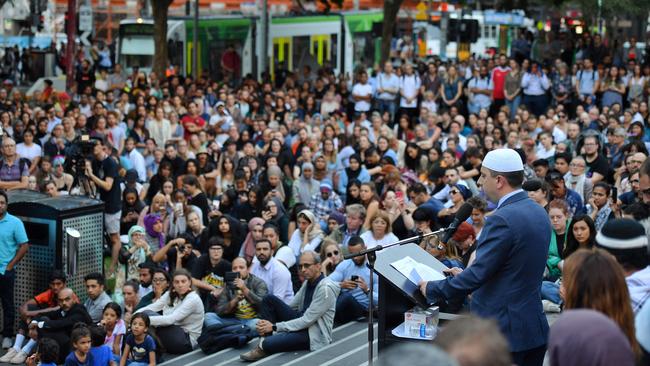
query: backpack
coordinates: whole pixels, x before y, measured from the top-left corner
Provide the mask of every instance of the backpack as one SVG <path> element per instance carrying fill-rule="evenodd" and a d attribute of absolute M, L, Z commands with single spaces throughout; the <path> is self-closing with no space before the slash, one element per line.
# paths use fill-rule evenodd
<path fill-rule="evenodd" d="M 230 325 L 227 326 L 205 330 L 197 340 L 198 345 L 205 354 L 212 354 L 230 347 L 240 348 L 246 345 L 250 340 L 254 338 L 249 328 L 244 325 Z"/>
<path fill-rule="evenodd" d="M 22 177 L 25 166 L 26 165 L 28 169 L 31 167 L 31 160 L 30 160 L 26 158 L 19 158 L 19 166 L 20 176 Z M 0 170 L 3 168 L 4 164 L 4 160 L 0 160 Z"/>

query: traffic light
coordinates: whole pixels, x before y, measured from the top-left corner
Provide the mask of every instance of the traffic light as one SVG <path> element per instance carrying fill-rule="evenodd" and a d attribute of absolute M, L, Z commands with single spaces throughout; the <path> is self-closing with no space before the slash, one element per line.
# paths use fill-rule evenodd
<path fill-rule="evenodd" d="M 479 25 L 478 20 L 472 19 L 464 19 L 460 20 L 456 19 L 449 19 L 447 31 L 447 37 L 448 41 L 454 41 L 458 39 L 457 37 L 460 36 L 460 43 L 472 43 L 477 41 L 479 37 Z"/>

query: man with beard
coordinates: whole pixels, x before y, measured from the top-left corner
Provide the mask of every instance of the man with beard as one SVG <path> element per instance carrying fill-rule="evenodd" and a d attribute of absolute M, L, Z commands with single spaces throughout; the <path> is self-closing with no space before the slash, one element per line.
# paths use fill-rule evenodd
<path fill-rule="evenodd" d="M 600 153 L 600 144 L 596 135 L 591 135 L 584 138 L 583 148 L 584 146 L 584 156 L 588 170 L 587 171 L 587 177 L 590 178 L 592 183 L 594 184 L 607 178 L 609 170 L 609 165 L 606 157 Z"/>
<path fill-rule="evenodd" d="M 154 268 L 150 263 L 145 262 L 140 264 L 138 269 L 139 273 L 139 280 L 140 284 L 138 292 L 138 297 L 142 298 L 148 294 L 153 290 L 151 286 L 153 278 L 153 274 Z"/>
<path fill-rule="evenodd" d="M 366 256 L 359 256 L 345 260 L 337 265 L 335 271 L 327 277 L 333 281 L 339 283 L 341 290 L 336 303 L 335 324 L 343 324 L 352 321 L 367 314 L 371 295 L 369 287 L 370 275 L 370 270 L 366 265 Z M 354 236 L 349 240 L 348 249 L 350 254 L 358 253 L 366 249 L 365 243 L 362 238 L 358 236 Z M 377 287 L 375 287 L 372 294 L 375 305 L 378 297 Z M 378 280 L 377 275 L 373 273 L 375 284 Z"/>
<path fill-rule="evenodd" d="M 54 340 L 59 344 L 60 350 L 58 363 L 62 363 L 63 359 L 70 353 L 70 336 L 73 326 L 79 322 L 84 323 L 88 325 L 92 324 L 92 320 L 86 309 L 83 305 L 76 302 L 76 297 L 72 289 L 68 288 L 64 288 L 57 294 L 58 303 L 61 309 L 43 314 L 43 316 L 32 320 L 29 327 L 30 331 L 30 337 L 37 335 L 38 338 L 50 338 Z"/>
<path fill-rule="evenodd" d="M 256 257 L 257 261 L 253 261 L 251 268 L 250 273 L 257 277 L 262 279 L 266 283 L 269 294 L 273 295 L 287 304 L 291 303 L 294 296 L 293 287 L 291 279 L 291 275 L 287 267 L 280 262 L 273 255 L 271 242 L 267 239 L 260 239 L 255 243 Z"/>

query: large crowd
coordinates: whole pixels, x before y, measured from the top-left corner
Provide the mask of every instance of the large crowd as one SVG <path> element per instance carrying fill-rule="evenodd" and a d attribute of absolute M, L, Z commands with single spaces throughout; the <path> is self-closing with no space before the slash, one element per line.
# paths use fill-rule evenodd
<path fill-rule="evenodd" d="M 650 139 L 650 62 L 632 38 L 625 49 L 596 35 L 584 34 L 577 42 L 548 36 L 532 42 L 523 34 L 513 42 L 512 54 L 458 62 L 401 59 L 399 51 L 383 65 L 357 69 L 352 78 L 336 74 L 328 67 L 275 74 L 275 79 L 225 78 L 228 82 L 178 75 L 172 67 L 165 76 L 134 69 L 129 75 L 119 66 L 81 58 L 76 61 L 76 84 L 71 91 L 54 90 L 51 82 L 28 98 L 8 81 L 0 91 L 0 122 L 3 158 L 0 164 L 0 190 L 29 189 L 50 195 L 85 194 L 104 200 L 109 263 L 104 273 L 86 274 L 86 294 L 74 294 L 59 271 L 50 274 L 50 287 L 24 304 L 13 304 L 13 288 L 2 287 L 4 363 L 64 363 L 68 365 L 154 365 L 163 353 L 182 354 L 198 347 L 213 351 L 259 335 L 264 341 L 241 358 L 250 362 L 278 352 L 320 349 L 332 341 L 332 327 L 365 317 L 370 303 L 370 273 L 363 257 L 344 260 L 342 256 L 448 226 L 464 203 L 472 205 L 472 215 L 446 243 L 433 236 L 418 245 L 457 273 L 472 265 L 483 228 L 498 203 L 487 200 L 480 183 L 482 160 L 488 152 L 501 148 L 515 149 L 522 159 L 527 195 L 547 211 L 552 230 L 540 299 L 547 313 L 565 312 L 551 329 L 548 347 L 551 365 L 642 364 L 650 352 L 650 273 L 647 235 L 650 229 L 650 161 L 646 161 Z M 461 364 L 472 365 L 472 356 L 493 357 L 495 364 L 509 364 L 508 346 L 491 324 L 476 319 L 441 334 L 438 344 Z M 0 282 L 11 280 L 26 238 L 18 227 L 9 244 L 0 241 Z M 445 312 L 469 311 L 467 294 L 438 305 Z M 497 350 L 471 353 L 461 350 L 462 339 L 471 339 L 472 347 Z M 70 157 L 84 149 L 86 164 L 69 164 Z M 6 214 L 7 195 L 0 194 L 0 213 Z M 18 329 L 13 328 L 16 311 L 20 318 Z M 494 335 L 472 337 L 490 330 Z"/>

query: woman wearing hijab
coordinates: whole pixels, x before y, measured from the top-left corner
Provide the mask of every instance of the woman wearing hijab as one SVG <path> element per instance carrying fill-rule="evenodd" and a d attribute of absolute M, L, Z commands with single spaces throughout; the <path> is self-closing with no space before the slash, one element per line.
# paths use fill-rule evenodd
<path fill-rule="evenodd" d="M 564 312 L 555 322 L 550 329 L 548 348 L 548 356 L 551 366 L 607 366 L 611 365 L 622 366 L 635 366 L 635 356 L 627 339 L 617 324 L 600 312 L 588 309 L 578 309 Z"/>
<path fill-rule="evenodd" d="M 163 230 L 163 225 L 162 220 L 159 215 L 155 214 L 147 214 L 144 219 L 144 226 L 146 233 L 145 239 L 149 247 L 151 254 L 154 254 L 161 248 L 165 245 L 165 236 Z"/>
<path fill-rule="evenodd" d="M 349 166 L 342 171 L 341 171 L 338 184 L 338 192 L 341 196 L 341 200 L 345 201 L 347 192 L 348 182 L 355 180 L 357 180 L 361 183 L 369 182 L 371 177 L 366 168 L 362 165 L 360 156 L 357 154 L 352 154 L 349 159 Z"/>
<path fill-rule="evenodd" d="M 262 210 L 262 217 L 267 223 L 271 223 L 280 229 L 280 239 L 283 243 L 287 243 L 288 239 L 289 217 L 286 211 L 280 198 L 276 197 L 272 197 L 267 200 L 265 205 Z"/>
<path fill-rule="evenodd" d="M 314 251 L 318 252 L 321 243 L 324 237 L 324 234 L 321 229 L 318 220 L 310 210 L 304 210 L 299 213 L 297 218 L 298 228 L 293 233 L 289 241 L 288 245 L 293 251 L 296 257 L 300 256 L 304 251 Z"/>
<path fill-rule="evenodd" d="M 302 163 L 302 171 L 298 180 L 295 181 L 292 188 L 294 202 L 297 203 L 299 202 L 308 205 L 313 195 L 319 192 L 320 182 L 313 178 L 314 168 L 313 164 L 309 162 Z"/>
<path fill-rule="evenodd" d="M 119 257 L 119 261 L 122 265 L 118 271 L 116 282 L 116 292 L 112 299 L 116 301 L 122 301 L 122 297 L 121 290 L 126 281 L 131 280 L 135 280 L 139 282 L 139 265 L 147 261 L 152 254 L 149 245 L 146 240 L 146 230 L 142 226 L 134 225 L 128 230 L 128 244 L 124 245 L 120 251 Z"/>
<path fill-rule="evenodd" d="M 257 217 L 252 219 L 248 223 L 248 233 L 240 250 L 239 256 L 244 257 L 248 263 L 251 263 L 255 255 L 255 245 L 256 241 L 262 239 L 263 227 L 265 220 L 261 218 Z"/>
<path fill-rule="evenodd" d="M 289 197 L 283 183 L 283 175 L 281 170 L 277 165 L 273 165 L 267 168 L 266 175 L 266 180 L 263 192 L 266 199 L 273 197 L 277 197 L 284 203 L 282 204 L 288 203 Z"/>
<path fill-rule="evenodd" d="M 210 238 L 217 236 L 216 237 L 223 239 L 223 258 L 231 262 L 238 256 L 240 249 L 245 237 L 241 223 L 233 217 L 229 215 L 223 215 L 216 218 L 211 221 L 209 227 Z"/>

